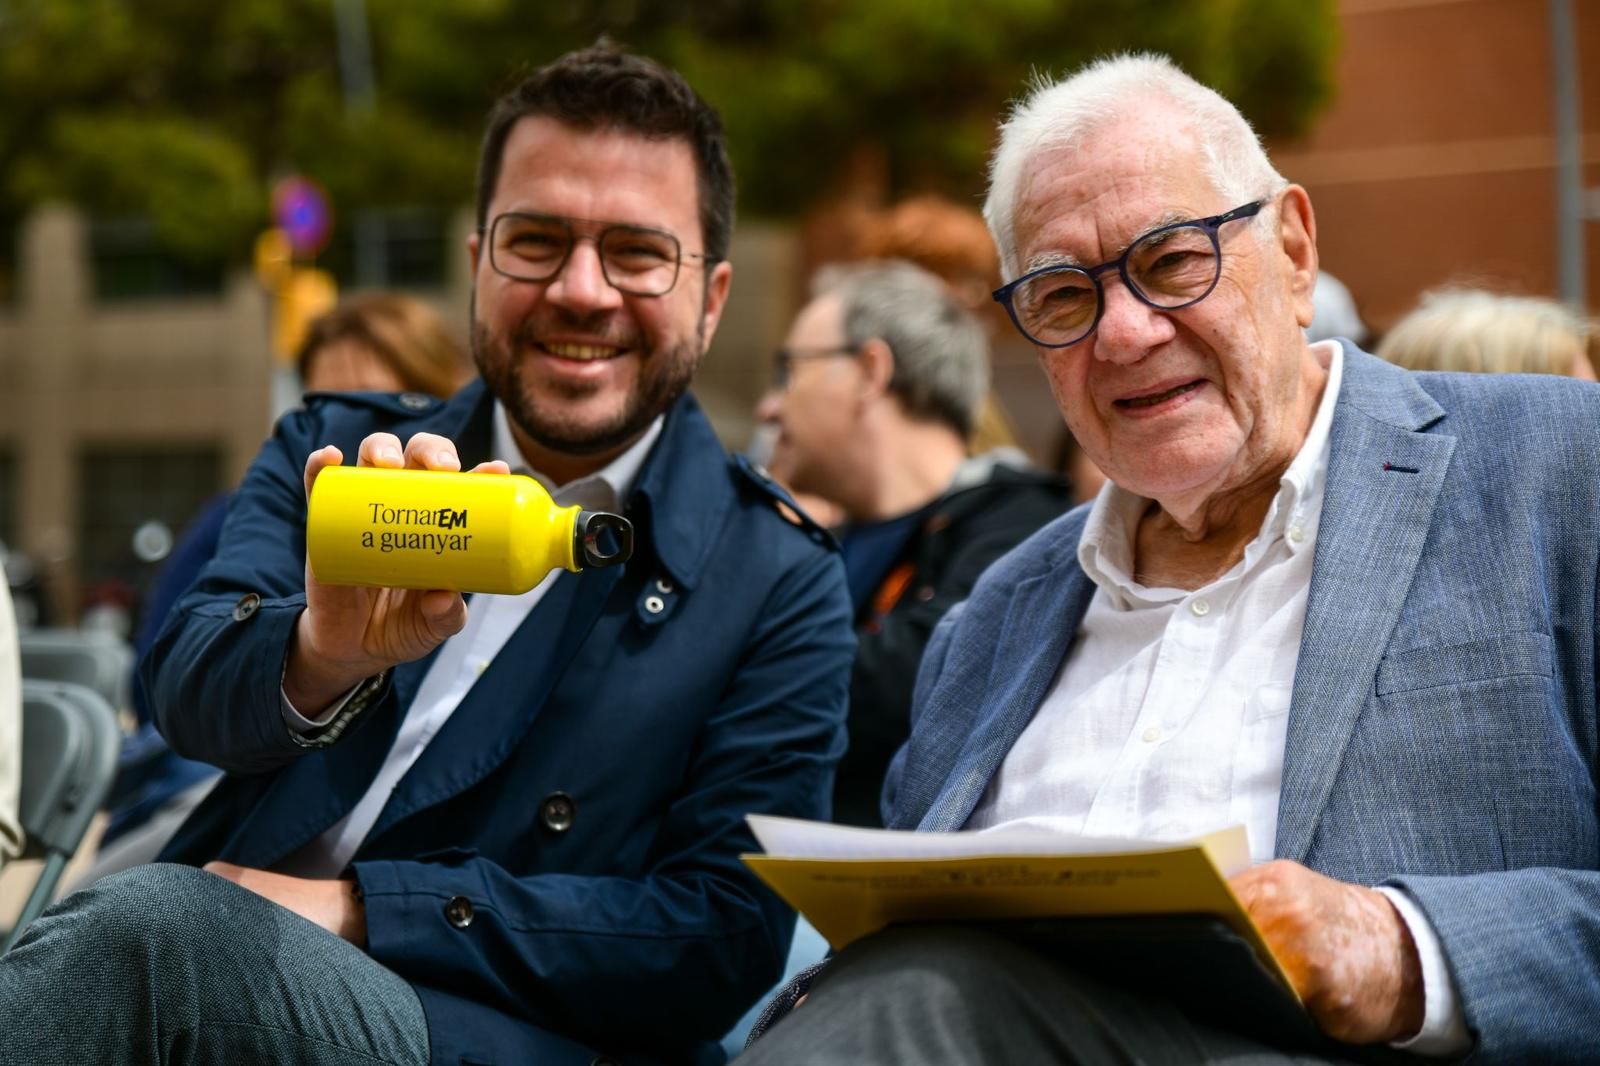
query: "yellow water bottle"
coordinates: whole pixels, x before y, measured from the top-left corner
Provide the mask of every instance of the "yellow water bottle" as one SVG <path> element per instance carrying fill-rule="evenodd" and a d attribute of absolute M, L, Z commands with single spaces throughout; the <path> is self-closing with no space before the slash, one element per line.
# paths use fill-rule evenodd
<path fill-rule="evenodd" d="M 527 476 L 338 466 L 322 469 L 314 482 L 307 515 L 307 555 L 316 580 L 328 584 L 519 594 L 536 586 L 551 570 L 609 566 L 627 561 L 632 551 L 632 526 L 625 518 L 610 513 L 558 506 L 539 482 Z"/>

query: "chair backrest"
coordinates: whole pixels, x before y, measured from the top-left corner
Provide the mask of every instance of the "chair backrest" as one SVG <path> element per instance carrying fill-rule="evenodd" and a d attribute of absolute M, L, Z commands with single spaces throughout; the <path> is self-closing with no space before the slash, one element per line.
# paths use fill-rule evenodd
<path fill-rule="evenodd" d="M 66 862 L 82 841 L 92 818 L 106 798 L 116 773 L 120 736 L 115 715 L 104 699 L 83 685 L 25 680 L 23 684 L 23 731 L 19 814 L 25 837 L 23 856 L 46 861 L 19 919 L 4 945 L 7 951 L 25 928 L 49 903 Z"/>
<path fill-rule="evenodd" d="M 130 687 L 134 656 L 131 647 L 113 635 L 104 632 L 61 629 L 21 631 L 18 636 L 21 671 L 24 680 L 67 682 L 87 687 L 99 695 L 115 710 L 122 710 L 130 706 Z"/>

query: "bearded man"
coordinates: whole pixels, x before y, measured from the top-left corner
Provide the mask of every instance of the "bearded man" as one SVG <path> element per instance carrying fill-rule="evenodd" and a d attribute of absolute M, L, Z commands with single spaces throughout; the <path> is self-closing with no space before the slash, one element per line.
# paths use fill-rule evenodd
<path fill-rule="evenodd" d="M 558 60 L 503 97 L 491 114 L 479 172 L 472 338 L 481 379 L 444 403 L 417 394 L 324 396 L 278 426 L 235 497 L 216 560 L 176 609 L 142 669 L 162 730 L 177 751 L 228 771 L 156 864 L 105 880 L 42 918 L 0 964 L 0 1016 L 0 1061 L 37 1063 L 244 1061 L 433 1063 L 721 1061 L 714 1041 L 780 973 L 794 918 L 738 861 L 754 844 L 742 821 L 750 810 L 823 818 L 839 753 L 853 645 L 843 571 L 826 533 L 782 518 L 766 479 L 724 453 L 687 388 L 729 293 L 733 183 L 717 116 L 676 73 L 602 45 Z M 477 595 L 326 587 L 304 564 L 306 498 L 318 472 L 349 457 L 366 466 L 532 473 L 564 504 L 626 513 L 636 532 L 627 567 L 554 575 L 524 596 Z"/>

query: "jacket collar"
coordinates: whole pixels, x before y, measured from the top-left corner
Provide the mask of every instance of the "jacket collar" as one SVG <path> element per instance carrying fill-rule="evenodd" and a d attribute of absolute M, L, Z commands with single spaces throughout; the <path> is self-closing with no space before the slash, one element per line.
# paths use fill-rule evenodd
<path fill-rule="evenodd" d="M 687 392 L 668 409 L 660 436 L 639 472 L 624 510 L 635 525 L 635 551 L 648 550 L 680 587 L 692 589 L 709 566 L 712 548 L 734 500 L 726 468 L 726 453 L 693 395 Z M 458 442 L 464 468 L 492 457 L 494 398 L 480 378 L 461 389 L 440 414 L 441 430 Z"/>

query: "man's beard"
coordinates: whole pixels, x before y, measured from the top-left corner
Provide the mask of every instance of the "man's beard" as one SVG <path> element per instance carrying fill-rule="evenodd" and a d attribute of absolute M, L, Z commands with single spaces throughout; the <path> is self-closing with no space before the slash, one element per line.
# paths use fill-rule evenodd
<path fill-rule="evenodd" d="M 474 361 L 488 388 L 504 406 L 512 422 L 538 447 L 571 456 L 590 456 L 615 451 L 640 436 L 655 419 L 675 403 L 688 387 L 702 350 L 703 322 L 697 325 L 695 336 L 671 347 L 643 351 L 641 340 L 622 345 L 640 352 L 637 384 L 616 416 L 600 426 L 571 418 L 565 411 L 567 398 L 552 390 L 537 394 L 524 382 L 522 351 L 534 348 L 534 330 L 525 324 L 513 346 L 494 336 L 476 314 L 474 297 L 471 344 Z M 569 331 L 605 334 L 604 329 L 586 328 L 581 321 L 556 311 L 554 325 Z M 584 394 L 576 391 L 571 398 L 578 399 Z"/>

